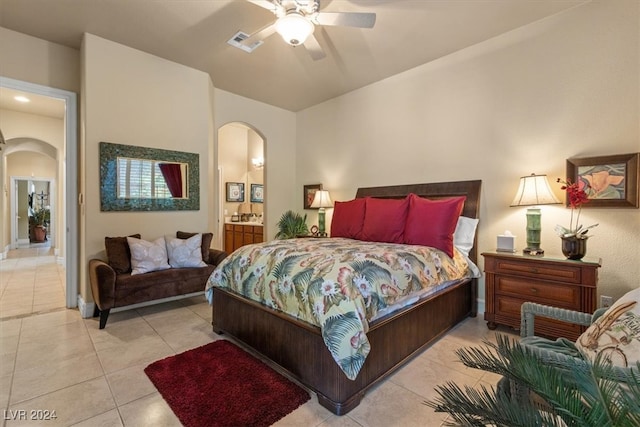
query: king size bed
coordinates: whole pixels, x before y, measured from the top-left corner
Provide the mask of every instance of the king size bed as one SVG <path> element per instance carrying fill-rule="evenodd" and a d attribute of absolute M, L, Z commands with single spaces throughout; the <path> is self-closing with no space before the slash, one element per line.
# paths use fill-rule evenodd
<path fill-rule="evenodd" d="M 407 203 L 406 226 L 413 222 L 414 232 L 405 231 L 403 243 L 414 236 L 424 236 L 419 229 L 444 220 L 442 211 L 427 218 L 415 215 L 428 211 L 410 207 L 424 203 L 452 206 L 449 201 L 459 201 L 454 220 L 456 239 L 461 219 L 475 221 L 463 250 L 456 242 L 455 249 L 432 248 L 414 244 L 398 244 L 362 229 L 355 238 L 332 226 L 332 237 L 325 239 L 310 238 L 268 242 L 241 248 L 220 264 L 209 280 L 206 291 L 212 305 L 212 323 L 214 332 L 227 335 L 267 358 L 275 368 L 283 371 L 317 394 L 319 403 L 337 415 L 344 415 L 358 405 L 368 388 L 385 378 L 465 318 L 476 316 L 477 294 L 477 252 L 475 242 L 481 182 L 481 180 L 359 188 L 351 205 L 368 203 L 367 214 L 374 214 L 374 203 Z M 282 308 L 298 293 L 298 306 L 287 314 Z M 334 217 L 343 217 L 347 205 L 339 206 L 337 202 Z M 390 273 L 381 270 L 385 263 L 394 264 L 397 271 Z M 358 294 L 358 300 L 349 306 L 345 294 Z M 394 226 L 386 213 L 383 233 Z M 363 285 L 378 282 L 375 290 Z M 347 323 L 336 323 L 337 318 L 347 319 Z M 454 236 L 451 228 L 448 238 L 453 242 Z M 395 295 L 406 290 L 412 294 Z M 341 236 L 334 239 L 334 231 Z"/>

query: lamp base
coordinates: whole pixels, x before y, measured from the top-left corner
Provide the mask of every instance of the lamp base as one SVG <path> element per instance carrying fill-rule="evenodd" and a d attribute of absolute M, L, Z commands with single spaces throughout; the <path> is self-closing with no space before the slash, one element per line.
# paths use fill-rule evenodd
<path fill-rule="evenodd" d="M 528 248 L 530 247 L 523 249 L 523 253 L 524 255 L 535 256 L 544 256 L 544 250 L 540 248 Z"/>

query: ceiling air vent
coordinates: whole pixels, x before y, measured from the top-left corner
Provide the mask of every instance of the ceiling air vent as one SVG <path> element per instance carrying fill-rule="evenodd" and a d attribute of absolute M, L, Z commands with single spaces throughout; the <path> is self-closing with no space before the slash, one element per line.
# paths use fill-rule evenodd
<path fill-rule="evenodd" d="M 264 43 L 261 39 L 252 44 L 248 45 L 243 44 L 244 41 L 250 37 L 250 35 L 239 30 L 232 38 L 227 41 L 227 43 L 248 53 L 250 53 L 258 47 Z"/>

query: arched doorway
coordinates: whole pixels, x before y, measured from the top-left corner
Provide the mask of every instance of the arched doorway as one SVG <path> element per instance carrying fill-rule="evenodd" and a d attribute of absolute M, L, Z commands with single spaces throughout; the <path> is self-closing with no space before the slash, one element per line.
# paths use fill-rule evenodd
<path fill-rule="evenodd" d="M 3 153 L 4 179 L 9 179 L 10 196 L 8 213 L 7 218 L 10 222 L 9 227 L 9 236 L 10 248 L 14 249 L 33 243 L 43 243 L 39 239 L 35 239 L 32 219 L 36 216 L 46 216 L 45 239 L 58 255 L 62 244 L 56 231 L 60 228 L 58 221 L 61 217 L 59 210 L 59 202 L 57 191 L 59 150 L 49 143 L 37 139 L 21 137 L 9 139 Z M 31 122 L 32 127 L 37 123 Z"/>
<path fill-rule="evenodd" d="M 218 202 L 219 212 L 218 246 L 228 251 L 238 245 L 240 240 L 248 243 L 262 241 L 262 236 L 266 235 L 264 228 L 265 210 L 267 199 L 268 190 L 265 185 L 266 179 L 265 139 L 256 129 L 245 123 L 237 122 L 230 122 L 218 128 L 217 145 Z M 236 245 L 230 244 L 230 222 L 240 231 L 242 224 L 247 226 L 242 238 L 236 236 Z"/>

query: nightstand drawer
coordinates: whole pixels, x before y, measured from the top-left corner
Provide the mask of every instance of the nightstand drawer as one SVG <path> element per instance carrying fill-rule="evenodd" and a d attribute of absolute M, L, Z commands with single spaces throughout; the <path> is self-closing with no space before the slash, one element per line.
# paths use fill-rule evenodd
<path fill-rule="evenodd" d="M 498 295 L 509 295 L 517 298 L 523 301 L 529 301 L 567 308 L 576 309 L 580 307 L 580 288 L 576 286 L 547 283 L 541 281 L 510 276 L 495 275 L 495 293 Z"/>
<path fill-rule="evenodd" d="M 498 259 L 495 264 L 495 269 L 494 273 L 498 274 L 502 273 L 512 275 L 517 275 L 529 277 L 534 277 L 538 279 L 545 279 L 577 284 L 581 283 L 581 267 L 571 267 L 564 265 L 561 266 L 543 263 L 544 262 L 533 263 L 525 261 Z"/>
<path fill-rule="evenodd" d="M 483 252 L 485 271 L 485 310 L 484 317 L 490 329 L 494 329 L 500 324 L 520 328 L 520 309 L 522 304 L 527 301 L 581 312 L 592 313 L 596 308 L 597 269 L 601 266 L 601 259 L 575 261 L 551 256 L 533 256 L 492 252 Z M 535 323 L 536 335 L 544 335 L 552 338 L 563 337 L 575 339 L 585 328 L 563 322 L 540 318 L 537 315 Z"/>
<path fill-rule="evenodd" d="M 535 335 L 542 336 L 556 337 L 560 336 L 574 340 L 586 329 L 578 325 L 550 319 L 539 316 L 535 317 Z M 521 307 L 523 300 L 506 296 L 496 296 L 495 319 L 501 323 L 519 329 L 520 327 L 520 321 Z"/>

